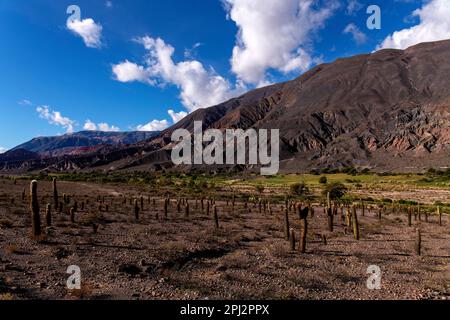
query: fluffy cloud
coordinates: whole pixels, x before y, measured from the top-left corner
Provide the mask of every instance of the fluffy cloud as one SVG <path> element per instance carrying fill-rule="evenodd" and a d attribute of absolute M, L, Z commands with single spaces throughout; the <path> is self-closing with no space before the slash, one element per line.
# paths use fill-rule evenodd
<path fill-rule="evenodd" d="M 98 129 L 99 131 L 108 132 L 119 132 L 120 130 L 121 129 L 117 127 L 112 125 L 111 126 L 106 123 L 99 123 L 98 125 Z"/>
<path fill-rule="evenodd" d="M 137 130 L 140 131 L 161 131 L 165 129 L 169 126 L 169 122 L 166 120 L 154 120 L 144 125 L 141 125 L 137 126 Z"/>
<path fill-rule="evenodd" d="M 67 28 L 82 38 L 86 46 L 92 48 L 100 48 L 102 44 L 101 39 L 102 27 L 99 23 L 98 25 L 93 19 L 89 18 L 88 19 L 67 21 Z"/>
<path fill-rule="evenodd" d="M 83 130 L 92 131 L 96 131 L 97 129 L 97 125 L 90 120 L 86 120 L 86 121 L 83 127 Z"/>
<path fill-rule="evenodd" d="M 127 60 L 116 65 L 113 65 L 112 70 L 114 74 L 117 81 L 124 82 L 129 82 L 136 81 L 154 83 L 148 80 L 150 75 L 148 71 L 144 69 L 144 67 L 138 65 Z"/>
<path fill-rule="evenodd" d="M 343 33 L 347 34 L 351 34 L 354 40 L 357 44 L 361 44 L 366 42 L 367 41 L 367 37 L 355 24 L 351 23 L 347 25 L 343 32 Z"/>
<path fill-rule="evenodd" d="M 6 152 L 8 150 L 6 148 L 2 147 L 0 147 L 0 154 L 2 154 Z"/>
<path fill-rule="evenodd" d="M 112 8 L 113 6 L 113 5 L 112 1 L 107 1 L 106 0 L 105 5 L 107 8 Z"/>
<path fill-rule="evenodd" d="M 106 123 L 102 123 L 96 124 L 90 120 L 86 120 L 85 125 L 84 123 L 83 129 L 89 131 L 94 131 L 113 132 L 119 132 L 120 130 L 121 129 L 117 127 L 112 125 L 112 126 Z"/>
<path fill-rule="evenodd" d="M 182 61 L 177 63 L 173 60 L 174 48 L 159 38 L 155 39 L 147 36 L 136 40 L 143 45 L 148 52 L 146 59 L 146 66 L 140 66 L 127 60 L 112 67 L 112 71 L 118 81 L 126 82 L 137 81 L 144 82 L 153 85 L 160 85 L 171 84 L 177 86 L 180 90 L 180 98 L 182 103 L 190 112 L 200 108 L 209 107 L 218 104 L 239 94 L 244 91 L 244 86 L 240 84 L 235 86 L 231 85 L 228 81 L 219 75 L 211 68 L 206 69 L 200 61 L 192 60 Z"/>
<path fill-rule="evenodd" d="M 170 125 L 169 121 L 165 119 L 163 120 L 154 120 L 144 125 L 140 125 L 135 128 L 139 131 L 161 131 L 169 127 Z M 172 123 L 175 124 L 181 120 L 188 115 L 188 113 L 182 111 L 177 113 L 174 111 L 170 109 L 168 113 L 172 120 Z"/>
<path fill-rule="evenodd" d="M 311 33 L 323 26 L 325 21 L 332 13 L 337 6 L 335 1 L 331 1 L 327 7 L 319 9 L 313 5 L 318 2 L 311 0 L 223 0 L 229 18 L 235 22 L 239 30 L 236 43 L 231 60 L 232 70 L 238 77 L 247 83 L 257 84 L 265 81 L 267 69 L 273 69 L 287 73 L 293 71 L 305 71 L 314 61 L 305 48 L 309 42 Z"/>
<path fill-rule="evenodd" d="M 52 111 L 48 106 L 40 106 L 36 108 L 36 110 L 41 118 L 46 120 L 51 124 L 55 125 L 60 126 L 66 129 L 67 133 L 73 133 L 75 124 L 76 124 L 75 121 L 63 116 L 60 112 L 56 111 Z"/>
<path fill-rule="evenodd" d="M 377 48 L 376 50 L 386 48 L 403 49 L 422 42 L 426 42 L 442 40 L 450 38 L 450 6 L 448 0 L 432 0 L 427 2 L 419 9 L 415 10 L 412 14 L 413 17 L 417 17 L 421 20 L 418 25 L 395 32 L 387 37 Z"/>
<path fill-rule="evenodd" d="M 169 117 L 170 116 L 172 119 L 173 123 L 177 123 L 178 122 L 187 116 L 188 114 L 187 112 L 183 112 L 183 111 L 176 113 L 176 112 L 172 110 L 168 110 Z"/>

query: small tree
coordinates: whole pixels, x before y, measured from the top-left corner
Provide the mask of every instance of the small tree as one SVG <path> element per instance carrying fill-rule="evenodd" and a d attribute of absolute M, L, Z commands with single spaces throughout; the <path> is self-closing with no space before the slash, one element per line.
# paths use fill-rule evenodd
<path fill-rule="evenodd" d="M 330 196 L 330 200 L 337 200 L 342 198 L 347 192 L 347 188 L 342 183 L 338 182 L 333 182 L 326 185 L 322 193 L 326 197 L 329 192 Z"/>
<path fill-rule="evenodd" d="M 322 184 L 327 184 L 328 181 L 326 176 L 321 176 L 319 180 L 319 183 Z"/>

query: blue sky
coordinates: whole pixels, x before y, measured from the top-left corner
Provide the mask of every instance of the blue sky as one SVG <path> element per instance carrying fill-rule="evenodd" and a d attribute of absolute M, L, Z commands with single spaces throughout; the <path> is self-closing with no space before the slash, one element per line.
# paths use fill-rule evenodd
<path fill-rule="evenodd" d="M 369 52 L 379 47 L 391 47 L 402 48 L 418 42 L 450 38 L 450 3 L 446 0 L 329 0 L 122 0 L 100 1 L 30 0 L 0 0 L 0 144 L 0 152 L 37 136 L 57 135 L 85 129 L 110 130 L 142 130 L 163 129 L 195 109 L 212 105 L 256 87 L 295 78 L 317 63 L 330 62 L 339 57 Z M 381 9 L 381 30 L 369 30 L 365 24 L 369 16 L 365 11 L 369 5 L 378 5 Z M 68 21 L 67 6 L 75 4 L 80 8 L 81 17 Z"/>

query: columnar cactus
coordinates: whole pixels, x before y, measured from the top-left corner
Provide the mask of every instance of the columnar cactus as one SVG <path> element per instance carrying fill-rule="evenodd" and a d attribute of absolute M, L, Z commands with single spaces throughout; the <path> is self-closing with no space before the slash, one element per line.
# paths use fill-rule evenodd
<path fill-rule="evenodd" d="M 353 232 L 355 240 L 359 240 L 360 238 L 359 229 L 359 225 L 357 215 L 356 208 L 357 207 L 353 206 L 352 215 L 353 228 Z"/>
<path fill-rule="evenodd" d="M 55 176 L 53 179 L 53 198 L 55 211 L 58 210 L 59 201 L 58 198 L 57 184 L 57 180 Z"/>
<path fill-rule="evenodd" d="M 164 204 L 164 217 L 167 218 L 168 216 L 168 204 L 169 200 L 167 199 L 165 199 Z"/>
<path fill-rule="evenodd" d="M 210 211 L 210 205 L 209 200 L 206 205 L 206 213 L 209 217 Z"/>
<path fill-rule="evenodd" d="M 71 207 L 70 210 L 70 219 L 71 223 L 75 223 L 75 211 L 73 207 Z"/>
<path fill-rule="evenodd" d="M 437 206 L 437 213 L 439 221 L 439 225 L 442 226 L 442 214 L 439 206 Z"/>
<path fill-rule="evenodd" d="M 23 189 L 22 194 L 22 201 L 26 200 L 25 199 L 26 194 L 25 189 Z"/>
<path fill-rule="evenodd" d="M 138 204 L 138 200 L 136 198 L 134 201 L 134 211 L 135 219 L 138 220 L 139 220 L 139 213 L 140 209 Z"/>
<path fill-rule="evenodd" d="M 408 208 L 408 227 L 411 227 L 412 223 L 412 212 L 411 208 Z"/>
<path fill-rule="evenodd" d="M 285 227 L 284 225 L 285 236 L 286 240 L 289 240 L 290 234 L 290 225 L 289 221 L 288 208 L 286 208 L 285 211 Z"/>
<path fill-rule="evenodd" d="M 305 253 L 306 251 L 307 232 L 307 227 L 308 227 L 306 218 L 300 220 L 300 237 L 299 241 L 300 241 L 299 245 L 299 249 L 301 253 Z"/>
<path fill-rule="evenodd" d="M 52 224 L 51 207 L 51 204 L 49 203 L 47 203 L 46 208 L 46 224 L 49 228 Z"/>
<path fill-rule="evenodd" d="M 188 218 L 189 216 L 189 203 L 186 203 L 185 206 L 185 217 Z"/>
<path fill-rule="evenodd" d="M 39 237 L 41 234 L 41 227 L 39 203 L 37 193 L 37 181 L 33 180 L 30 185 L 30 206 L 32 225 L 32 235 L 35 237 Z"/>
<path fill-rule="evenodd" d="M 288 237 L 290 241 L 290 247 L 291 251 L 295 251 L 295 247 L 296 241 L 295 236 L 295 232 L 293 228 L 291 228 L 290 231 L 288 231 L 289 236 Z"/>
<path fill-rule="evenodd" d="M 219 221 L 217 212 L 217 208 L 215 204 L 213 207 L 213 214 L 215 226 L 215 229 L 219 229 Z"/>
<path fill-rule="evenodd" d="M 351 211 L 349 206 L 347 206 L 346 213 L 346 224 L 347 228 L 350 228 L 352 223 L 352 218 Z"/>
<path fill-rule="evenodd" d="M 332 209 L 331 207 L 327 207 L 326 210 L 327 214 L 328 226 L 328 230 L 331 232 L 333 232 L 333 221 L 334 217 L 333 214 Z"/>
<path fill-rule="evenodd" d="M 420 256 L 421 254 L 421 230 L 418 228 L 416 232 L 416 233 L 415 250 L 417 255 Z"/>

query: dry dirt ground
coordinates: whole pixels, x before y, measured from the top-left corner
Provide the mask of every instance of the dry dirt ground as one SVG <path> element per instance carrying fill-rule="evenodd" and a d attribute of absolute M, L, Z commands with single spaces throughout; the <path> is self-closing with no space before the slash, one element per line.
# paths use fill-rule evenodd
<path fill-rule="evenodd" d="M 187 218 L 183 209 L 178 214 L 175 198 L 171 201 L 167 219 L 163 212 L 163 197 L 141 191 L 138 187 L 81 183 L 58 182 L 59 196 L 65 193 L 77 201 L 79 210 L 75 223 L 71 223 L 66 211 L 61 214 L 53 213 L 53 226 L 46 229 L 44 214 L 41 219 L 46 237 L 39 242 L 30 238 L 30 215 L 28 209 L 28 181 L 0 180 L 0 299 L 261 299 L 449 299 L 450 285 L 450 220 L 448 214 L 443 217 L 443 226 L 438 225 L 436 216 L 430 216 L 429 221 L 413 221 L 413 226 L 408 228 L 406 214 L 385 214 L 380 222 L 375 212 L 367 212 L 363 218 L 359 212 L 361 239 L 356 242 L 339 215 L 335 219 L 333 233 L 327 231 L 327 221 L 322 208 L 316 206 L 314 218 L 309 217 L 307 252 L 291 251 L 289 244 L 284 238 L 284 222 L 283 203 L 272 205 L 272 213 L 262 212 L 252 204 L 246 209 L 243 202 L 237 202 L 234 210 L 224 201 L 216 201 L 220 227 L 216 230 L 212 216 L 201 210 L 200 203 L 190 198 L 190 212 Z M 67 269 L 71 264 L 81 268 L 82 289 L 73 291 L 66 289 Z M 368 268 L 372 264 L 381 268 L 381 290 L 367 289 Z M 97 195 L 105 196 L 101 221 L 97 234 L 85 221 L 98 211 Z M 47 202 L 51 202 L 51 182 L 39 182 L 38 189 L 42 212 Z M 144 207 L 136 222 L 130 198 L 145 196 Z M 414 248 L 417 226 L 422 230 L 423 254 L 417 257 Z M 300 228 L 297 213 L 290 212 L 290 222 L 298 237 Z M 327 235 L 327 245 L 322 242 L 321 235 Z M 24 187 L 26 191 L 25 201 L 21 199 Z M 80 203 L 88 201 L 83 211 Z M 124 194 L 128 203 L 123 204 Z M 105 212 L 106 203 L 110 209 Z"/>

